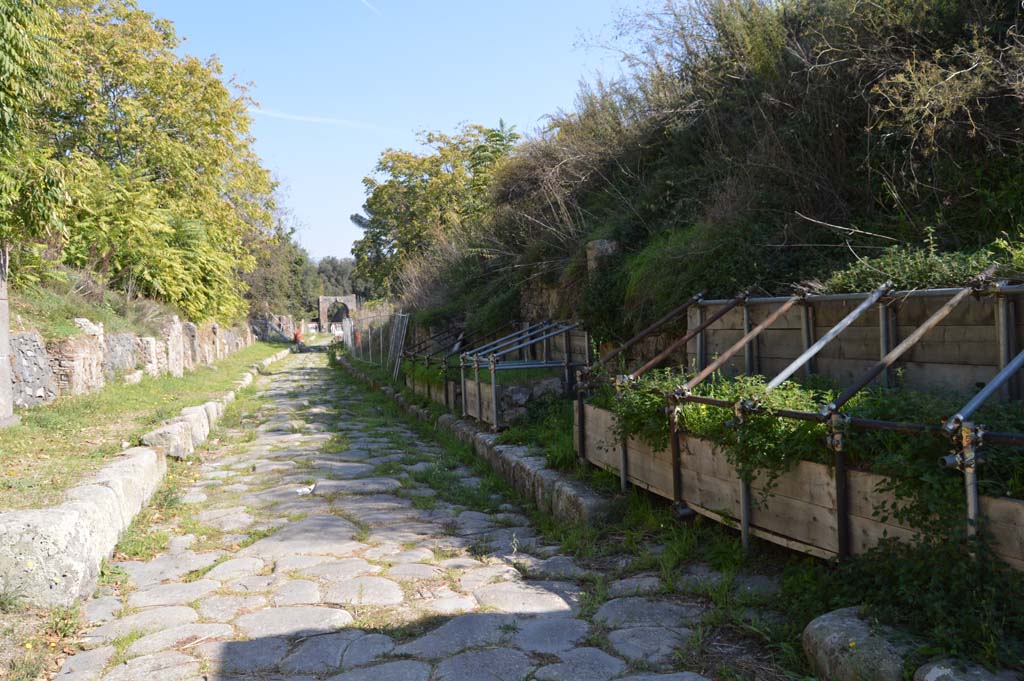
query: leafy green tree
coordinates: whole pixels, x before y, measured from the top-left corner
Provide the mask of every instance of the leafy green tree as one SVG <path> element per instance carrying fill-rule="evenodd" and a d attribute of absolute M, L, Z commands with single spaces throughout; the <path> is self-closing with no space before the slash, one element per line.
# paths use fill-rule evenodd
<path fill-rule="evenodd" d="M 424 252 L 439 239 L 470 231 L 484 212 L 488 199 L 491 168 L 513 148 L 518 135 L 502 123 L 498 129 L 489 129 L 479 125 L 466 125 L 452 135 L 433 132 L 421 133 L 420 140 L 430 151 L 426 153 L 389 149 L 382 153 L 375 168 L 375 175 L 362 180 L 368 195 L 363 214 L 351 216 L 353 223 L 365 233 L 354 245 L 353 250 L 357 265 L 356 272 L 384 292 L 396 292 L 400 270 L 410 258 Z"/>
<path fill-rule="evenodd" d="M 48 62 L 58 54 L 53 44 L 53 8 L 43 0 L 4 0 L 0 6 L 0 425 L 7 425 L 13 421 L 13 402 L 9 361 L 9 319 L 8 286 L 12 245 L 31 243 L 62 227 L 59 216 L 64 197 L 61 168 L 31 134 L 29 128 L 31 108 L 52 81 Z"/>
<path fill-rule="evenodd" d="M 49 89 L 34 113 L 36 133 L 65 161 L 72 204 L 68 221 L 72 226 L 63 256 L 66 264 L 93 270 L 119 288 L 171 302 L 192 320 L 237 318 L 246 311 L 239 275 L 256 265 L 250 246 L 273 235 L 274 184 L 252 149 L 248 108 L 252 104 L 243 87 L 224 85 L 219 62 L 178 54 L 180 42 L 171 24 L 139 9 L 133 0 L 62 0 L 56 20 L 61 42 L 74 57 L 57 65 L 66 87 Z"/>
<path fill-rule="evenodd" d="M 353 294 L 353 271 L 355 267 L 354 259 L 329 256 L 320 260 L 317 265 L 317 269 L 321 284 L 322 294 L 329 296 L 338 296 Z"/>

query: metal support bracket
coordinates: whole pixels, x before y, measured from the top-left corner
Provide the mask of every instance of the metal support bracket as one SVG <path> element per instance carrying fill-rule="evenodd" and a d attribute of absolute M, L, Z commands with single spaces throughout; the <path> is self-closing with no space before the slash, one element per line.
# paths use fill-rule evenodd
<path fill-rule="evenodd" d="M 828 422 L 829 432 L 827 438 L 827 446 L 832 451 L 834 458 L 834 468 L 836 492 L 837 554 L 840 559 L 847 558 L 851 554 L 850 540 L 851 536 L 850 531 L 849 497 L 848 486 L 848 471 L 845 453 L 845 435 L 849 422 L 848 416 L 840 413 L 832 413 Z"/>

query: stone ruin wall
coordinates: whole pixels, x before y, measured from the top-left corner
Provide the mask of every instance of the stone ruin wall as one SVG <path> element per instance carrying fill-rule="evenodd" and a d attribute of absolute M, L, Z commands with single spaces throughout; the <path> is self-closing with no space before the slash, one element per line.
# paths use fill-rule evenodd
<path fill-rule="evenodd" d="M 156 376 L 167 374 L 179 377 L 201 365 L 208 365 L 252 344 L 256 340 L 248 327 L 223 328 L 211 323 L 202 326 L 182 321 L 175 316 L 164 321 L 159 338 L 128 333 L 105 334 L 102 326 L 83 319 L 74 320 L 82 332 L 73 338 L 46 341 L 37 330 L 11 333 L 11 363 L 15 407 L 31 407 L 49 403 L 62 395 L 79 395 L 98 391 L 110 382 L 136 383 L 143 375 Z"/>

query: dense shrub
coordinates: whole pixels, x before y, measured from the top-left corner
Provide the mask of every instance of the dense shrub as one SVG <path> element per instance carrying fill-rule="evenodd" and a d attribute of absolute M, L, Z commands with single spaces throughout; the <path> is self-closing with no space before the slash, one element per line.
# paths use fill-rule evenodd
<path fill-rule="evenodd" d="M 432 272 L 432 300 L 411 299 L 457 318 L 474 309 L 464 292 L 525 287 L 540 280 L 562 288 L 564 297 L 602 339 L 629 333 L 606 323 L 592 289 L 607 287 L 615 299 L 624 281 L 625 326 L 636 330 L 702 288 L 720 296 L 751 286 L 780 293 L 803 281 L 827 290 L 870 288 L 889 277 L 906 287 L 960 284 L 991 258 L 1021 270 L 1020 244 L 1024 213 L 1024 148 L 1017 127 L 1024 112 L 1024 56 L 1014 3 L 991 0 L 898 0 L 864 5 L 838 0 L 702 0 L 690 3 L 668 1 L 656 10 L 627 19 L 620 28 L 637 41 L 627 77 L 584 85 L 573 110 L 552 113 L 544 132 L 519 144 L 485 170 L 490 197 L 462 215 L 454 236 L 421 240 L 400 253 L 404 269 Z M 595 238 L 616 238 L 624 249 L 617 280 L 606 272 L 588 286 L 579 266 L 586 241 Z M 371 271 L 382 265 L 369 258 L 359 265 Z M 388 218 L 374 211 L 369 221 Z"/>

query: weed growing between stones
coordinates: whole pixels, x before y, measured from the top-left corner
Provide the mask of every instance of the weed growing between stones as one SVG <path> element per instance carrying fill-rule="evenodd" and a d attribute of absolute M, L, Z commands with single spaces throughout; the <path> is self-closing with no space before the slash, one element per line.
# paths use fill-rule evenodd
<path fill-rule="evenodd" d="M 11 660 L 8 666 L 6 679 L 10 681 L 36 681 L 44 671 L 45 663 L 42 657 L 38 655 L 27 654 L 23 657 Z"/>
<path fill-rule="evenodd" d="M 111 644 L 115 651 L 108 664 L 106 669 L 111 669 L 123 664 L 127 661 L 127 650 L 131 645 L 144 636 L 144 633 L 139 631 L 132 631 L 114 639 Z"/>
<path fill-rule="evenodd" d="M 367 390 L 350 410 L 364 418 L 379 414 L 403 421 L 408 427 L 442 446 L 431 467 L 413 476 L 415 480 L 436 490 L 439 499 L 477 510 L 495 509 L 503 497 L 519 504 L 544 541 L 560 544 L 563 552 L 616 578 L 652 569 L 662 574 L 661 596 L 705 599 L 715 605 L 709 593 L 686 592 L 679 578 L 692 565 L 711 562 L 721 570 L 722 591 L 735 589 L 734 577 L 741 570 L 763 569 L 775 573 L 789 556 L 776 547 L 759 542 L 752 556 L 745 555 L 734 532 L 701 518 L 681 525 L 663 501 L 635 489 L 617 500 L 612 517 L 599 526 L 558 522 L 519 496 L 468 445 L 429 424 L 404 415 L 390 398 L 375 390 Z M 706 651 L 692 657 L 700 663 L 688 668 L 710 670 L 732 662 L 730 655 L 757 660 L 747 663 L 752 674 L 761 678 L 780 678 L 776 664 L 786 663 L 788 672 L 799 677 L 808 672 L 802 655 L 790 658 L 776 653 L 784 645 L 799 650 L 799 634 L 807 620 L 789 629 L 772 625 L 752 629 L 741 611 L 746 607 L 744 599 L 719 597 L 718 605 L 729 610 L 716 616 L 717 624 Z M 591 615 L 611 598 L 610 587 L 601 579 L 583 577 L 580 601 L 584 616 Z M 460 489 L 458 469 L 469 469 L 485 482 L 478 487 Z M 468 548 L 469 555 L 485 559 L 493 548 L 480 541 Z M 600 625 L 594 622 L 593 646 L 610 650 L 607 637 L 601 635 Z M 763 606 L 780 610 L 782 604 L 772 596 L 759 602 Z M 338 381 L 347 386 L 355 381 L 338 370 Z M 611 477 L 600 472 L 592 477 L 599 486 Z M 454 534 L 459 530 L 454 521 L 447 530 Z M 617 478 L 605 487 L 618 489 Z M 492 491 L 485 495 L 479 491 L 488 486 Z M 633 665 L 634 671 L 643 671 L 642 665 Z M 623 562 L 623 549 L 630 554 Z"/>
<path fill-rule="evenodd" d="M 573 436 L 573 415 L 574 403 L 568 400 L 549 397 L 543 400 L 531 401 L 527 407 L 527 414 L 514 422 L 498 436 L 499 444 L 525 445 L 544 454 L 548 467 L 558 470 L 575 470 L 578 465 Z"/>
<path fill-rule="evenodd" d="M 5 584 L 0 591 L 0 613 L 9 614 L 21 611 L 24 606 L 24 600 L 22 594 L 12 586 Z"/>

